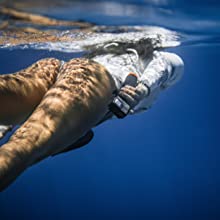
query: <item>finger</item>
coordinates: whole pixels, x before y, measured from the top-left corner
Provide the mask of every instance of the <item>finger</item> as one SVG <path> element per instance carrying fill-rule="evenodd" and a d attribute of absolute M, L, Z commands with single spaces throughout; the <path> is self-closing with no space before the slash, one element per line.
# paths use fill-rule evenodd
<path fill-rule="evenodd" d="M 130 91 L 135 91 L 136 88 L 132 86 L 128 85 L 127 85 L 123 87 L 122 86 L 121 90 Z"/>
<path fill-rule="evenodd" d="M 123 90 L 122 88 L 120 92 L 123 93 L 125 93 L 133 98 L 133 99 L 137 100 L 141 99 L 139 98 L 139 94 L 136 93 L 135 88 L 132 89 L 128 88 L 123 88 Z"/>
<path fill-rule="evenodd" d="M 139 83 L 135 90 L 136 93 L 142 98 L 143 98 L 149 95 L 149 90 L 146 86 L 141 83 Z"/>
<path fill-rule="evenodd" d="M 121 91 L 125 92 L 133 96 L 134 93 L 139 96 L 144 97 L 142 96 L 147 96 L 149 94 L 149 90 L 144 84 L 140 83 L 135 87 L 134 87 L 127 85 L 126 86 L 121 88 Z"/>
<path fill-rule="evenodd" d="M 120 92 L 119 95 L 122 99 L 124 99 L 131 108 L 135 106 L 137 104 L 137 100 L 133 98 L 133 97 L 126 93 Z"/>

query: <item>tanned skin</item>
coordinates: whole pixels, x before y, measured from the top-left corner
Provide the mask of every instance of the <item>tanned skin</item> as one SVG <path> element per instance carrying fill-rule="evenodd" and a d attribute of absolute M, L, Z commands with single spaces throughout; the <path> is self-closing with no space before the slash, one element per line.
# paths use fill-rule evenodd
<path fill-rule="evenodd" d="M 1 105 L 0 112 L 0 124 L 7 125 L 11 125 L 22 124 L 11 137 L 7 143 L 0 147 L 0 191 L 4 190 L 11 183 L 26 169 L 37 162 L 47 157 L 63 150 L 84 135 L 102 119 L 108 110 L 108 104 L 112 101 L 115 88 L 114 80 L 103 66 L 91 60 L 82 58 L 77 59 L 73 59 L 63 65 L 58 59 L 50 58 L 38 61 L 26 69 L 13 74 L 0 75 L 0 101 Z"/>

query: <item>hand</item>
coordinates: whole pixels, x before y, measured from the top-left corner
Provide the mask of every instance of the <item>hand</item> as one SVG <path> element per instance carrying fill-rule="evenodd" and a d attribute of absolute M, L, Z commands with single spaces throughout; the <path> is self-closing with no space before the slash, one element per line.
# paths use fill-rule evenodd
<path fill-rule="evenodd" d="M 127 85 L 121 88 L 120 93 L 119 91 L 119 96 L 127 102 L 127 103 L 131 108 L 131 109 L 135 107 L 139 102 L 149 94 L 149 90 L 146 86 L 141 83 L 140 83 L 135 87 L 134 87 Z"/>

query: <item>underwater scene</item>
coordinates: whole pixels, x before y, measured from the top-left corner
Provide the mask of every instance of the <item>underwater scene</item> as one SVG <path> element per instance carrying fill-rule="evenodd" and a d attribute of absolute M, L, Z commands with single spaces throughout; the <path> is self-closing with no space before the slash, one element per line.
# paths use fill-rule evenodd
<path fill-rule="evenodd" d="M 66 149 L 53 152 L 56 156 L 48 157 L 25 170 L 15 181 L 0 193 L 0 220 L 22 219 L 39 220 L 37 219 L 113 220 L 220 220 L 220 156 L 220 134 L 220 100 L 218 91 L 220 79 L 220 1 L 214 0 L 177 0 L 90 0 L 81 1 L 77 0 L 40 0 L 36 1 L 24 0 L 0 0 L 0 76 L 22 70 L 44 58 L 57 58 L 63 63 L 75 58 L 85 57 L 100 62 L 115 73 L 125 70 L 116 68 L 121 63 L 117 56 L 108 67 L 109 58 L 104 61 L 102 54 L 113 53 L 120 56 L 123 52 L 130 54 L 126 60 L 136 67 L 137 74 L 142 73 L 144 68 L 138 59 L 146 59 L 145 66 L 149 64 L 155 51 L 174 53 L 184 61 L 184 73 L 179 81 L 161 93 L 153 104 L 140 111 L 134 108 L 134 112 L 123 119 L 114 118 L 107 121 L 110 117 L 106 116 L 103 120 L 97 121 L 85 143 Z M 1 136 L 1 128 L 4 124 L 0 124 L 0 146 L 4 145 L 19 128 L 19 121 L 16 126 L 12 127 Z M 18 112 L 23 104 L 15 100 L 19 104 L 7 109 L 0 95 L 0 112 Z M 64 130 L 75 120 L 82 119 L 69 117 L 64 122 Z M 53 137 L 58 146 L 63 144 L 57 138 Z M 0 123 L 5 118 L 0 115 Z M 68 143 L 66 136 L 62 142 Z M 58 135 L 62 136 L 62 129 Z M 37 95 L 39 91 L 33 90 Z M 88 120 L 81 121 L 86 124 Z"/>

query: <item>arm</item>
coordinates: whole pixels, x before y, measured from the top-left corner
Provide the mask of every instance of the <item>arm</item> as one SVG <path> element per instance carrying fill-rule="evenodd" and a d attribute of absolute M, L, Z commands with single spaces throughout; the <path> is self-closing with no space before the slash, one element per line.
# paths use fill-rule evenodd
<path fill-rule="evenodd" d="M 154 57 L 145 70 L 139 80 L 143 86 L 144 84 L 146 89 L 147 88 L 148 88 L 148 92 L 140 98 L 139 97 L 138 102 L 132 102 L 136 104 L 133 108 L 134 112 L 132 113 L 138 113 L 146 110 L 150 108 L 157 98 L 162 90 L 166 89 L 178 82 L 181 77 L 183 73 L 184 65 L 183 60 L 177 55 L 173 53 L 155 51 L 154 53 Z"/>

